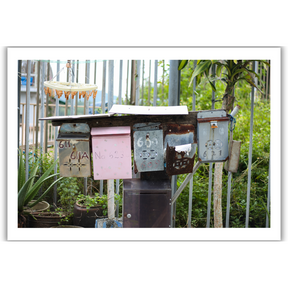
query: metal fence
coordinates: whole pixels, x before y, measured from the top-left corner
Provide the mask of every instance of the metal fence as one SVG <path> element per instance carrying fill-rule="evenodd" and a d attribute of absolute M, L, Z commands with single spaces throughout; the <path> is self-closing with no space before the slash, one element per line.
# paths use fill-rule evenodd
<path fill-rule="evenodd" d="M 66 115 L 89 114 L 98 112 L 104 113 L 111 108 L 113 104 L 152 105 L 156 106 L 168 98 L 168 106 L 180 105 L 180 71 L 178 71 L 179 60 L 166 61 L 160 60 L 151 61 L 137 60 L 118 61 L 108 60 L 89 60 L 83 61 L 71 60 L 72 68 L 65 68 L 66 61 L 48 61 L 33 61 L 33 73 L 36 69 L 37 89 L 36 95 L 37 103 L 30 103 L 31 94 L 29 85 L 26 85 L 26 99 L 25 103 L 18 101 L 19 118 L 18 147 L 22 149 L 28 158 L 29 152 L 39 149 L 41 154 L 47 152 L 47 148 L 52 147 L 54 151 L 54 159 L 57 160 L 57 141 L 58 127 L 54 127 L 47 121 L 38 121 L 39 118 L 51 116 Z M 66 82 L 75 82 L 79 83 L 81 78 L 87 83 L 94 84 L 101 83 L 101 101 L 100 106 L 94 98 L 92 104 L 84 99 L 84 104 L 80 104 L 77 95 L 74 100 L 69 99 L 66 103 L 59 103 L 58 97 L 48 97 L 44 92 L 44 81 L 53 79 L 59 81 L 61 76 Z M 251 181 L 254 105 L 255 91 L 253 87 L 251 95 L 250 140 L 249 149 L 248 178 L 246 206 L 246 228 L 249 228 L 249 216 Z M 186 186 L 189 185 L 188 227 L 191 227 L 193 186 L 193 173 L 190 173 L 177 191 L 177 176 L 172 176 L 172 199 L 176 199 Z M 209 163 L 209 182 L 207 210 L 207 228 L 210 228 L 210 220 L 212 185 L 212 173 L 213 163 Z M 227 206 L 225 227 L 229 229 L 229 218 L 232 174 L 230 171 L 228 175 Z M 261 79 L 265 81 L 265 99 L 269 98 L 270 81 L 269 73 L 263 74 L 256 61 L 256 66 L 253 67 L 254 71 L 260 71 Z M 26 71 L 21 70 L 21 59 L 18 66 L 18 73 L 25 75 L 29 80 L 31 76 L 31 60 L 24 61 Z M 266 227 L 269 227 L 268 214 L 270 210 L 270 180 L 268 181 Z M 192 110 L 195 111 L 195 80 L 192 89 Z M 164 84 L 169 74 L 169 89 L 165 95 Z M 210 109 L 214 109 L 215 95 L 212 91 Z M 153 65 L 154 67 L 153 96 L 152 94 L 151 71 Z M 177 201 L 173 201 L 172 210 L 172 215 L 175 215 Z M 87 178 L 84 178 L 84 193 L 87 194 Z M 119 179 L 116 179 L 116 193 L 119 194 Z M 54 201 L 57 202 L 57 188 L 54 187 Z M 103 194 L 103 179 L 100 183 L 100 195 Z M 175 216 L 171 221 L 171 227 L 175 227 Z M 233 137 L 232 131 L 229 137 Z M 160 61 L 163 67 L 159 66 Z M 27 107 L 32 106 L 32 110 Z"/>

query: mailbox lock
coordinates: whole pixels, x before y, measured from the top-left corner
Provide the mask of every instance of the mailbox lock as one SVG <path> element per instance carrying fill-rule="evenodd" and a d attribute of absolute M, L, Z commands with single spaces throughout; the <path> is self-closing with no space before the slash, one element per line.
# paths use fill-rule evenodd
<path fill-rule="evenodd" d="M 210 122 L 211 126 L 212 130 L 214 128 L 218 128 L 217 123 L 217 121 L 212 121 Z"/>
<path fill-rule="evenodd" d="M 127 218 L 131 218 L 131 214 L 127 214 Z"/>

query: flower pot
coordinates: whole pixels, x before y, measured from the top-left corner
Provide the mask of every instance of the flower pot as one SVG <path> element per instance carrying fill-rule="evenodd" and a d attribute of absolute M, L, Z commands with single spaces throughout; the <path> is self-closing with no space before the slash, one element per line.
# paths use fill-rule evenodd
<path fill-rule="evenodd" d="M 61 214 L 56 212 L 34 212 L 29 215 L 28 220 L 29 222 L 28 227 L 35 228 L 48 228 L 59 225 L 59 223 L 62 225 L 68 224 L 66 225 L 72 224 L 71 220 L 67 222 L 65 220 L 66 214 L 62 213 Z"/>
<path fill-rule="evenodd" d="M 25 228 L 27 225 L 27 218 L 22 214 L 18 214 L 18 228 Z"/>
<path fill-rule="evenodd" d="M 74 225 L 89 228 L 95 228 L 95 223 L 96 219 L 105 217 L 103 215 L 103 210 L 100 205 L 95 207 L 90 207 L 87 213 L 87 207 L 81 205 L 78 200 L 74 205 L 74 212 L 73 221 Z"/>
<path fill-rule="evenodd" d="M 45 201 L 41 201 L 34 206 L 30 208 L 31 207 L 25 207 L 24 211 L 27 212 L 31 213 L 36 212 L 43 212 L 47 210 L 50 206 L 51 205 L 47 202 Z M 36 201 L 34 200 L 32 200 L 28 203 L 30 204 Z"/>

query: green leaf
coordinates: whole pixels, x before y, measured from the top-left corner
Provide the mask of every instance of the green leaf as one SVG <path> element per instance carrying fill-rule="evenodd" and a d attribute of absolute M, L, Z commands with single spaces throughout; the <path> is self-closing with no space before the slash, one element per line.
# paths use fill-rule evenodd
<path fill-rule="evenodd" d="M 23 154 L 22 150 L 19 150 L 19 160 L 18 177 L 18 192 L 21 189 L 25 182 L 25 170 L 24 163 Z"/>
<path fill-rule="evenodd" d="M 242 68 L 237 70 L 232 74 L 231 79 L 233 81 L 235 75 L 240 74 L 248 69 L 245 68 Z"/>
<path fill-rule="evenodd" d="M 222 66 L 224 66 L 220 63 L 222 65 L 217 65 L 216 72 L 217 77 L 221 77 L 220 76 L 222 70 Z"/>
<path fill-rule="evenodd" d="M 33 180 L 35 176 L 33 176 L 29 178 L 22 187 L 18 193 L 18 211 L 21 212 L 23 211 L 23 208 L 25 204 L 25 201 L 24 200 L 26 195 L 29 190 L 28 189 L 29 186 L 31 181 Z"/>
<path fill-rule="evenodd" d="M 57 162 L 57 160 L 54 161 L 54 162 L 45 172 L 38 180 L 34 185 L 30 191 L 28 193 L 25 199 L 26 204 L 27 203 L 35 197 L 41 186 L 44 182 L 53 176 L 58 175 L 60 174 L 58 173 L 57 173 L 53 175 L 48 177 L 48 176 L 52 171 L 53 170 L 55 165 Z"/>
<path fill-rule="evenodd" d="M 178 68 L 178 70 L 182 70 L 185 66 L 186 68 L 186 64 L 187 65 L 189 61 L 187 60 L 182 60 L 179 65 Z"/>
<path fill-rule="evenodd" d="M 210 67 L 212 62 L 210 61 L 212 60 L 206 60 L 202 62 L 197 65 L 193 73 L 190 81 L 189 86 L 190 87 L 192 82 L 195 77 L 204 73 L 204 71 L 206 71 L 208 67 Z"/>
<path fill-rule="evenodd" d="M 32 207 L 41 201 L 46 195 L 54 185 L 58 182 L 64 178 L 62 177 L 59 178 L 50 185 L 47 189 L 36 201 L 29 205 L 27 206 Z M 54 176 L 53 174 L 52 176 Z M 49 178 L 51 178 L 50 176 Z"/>

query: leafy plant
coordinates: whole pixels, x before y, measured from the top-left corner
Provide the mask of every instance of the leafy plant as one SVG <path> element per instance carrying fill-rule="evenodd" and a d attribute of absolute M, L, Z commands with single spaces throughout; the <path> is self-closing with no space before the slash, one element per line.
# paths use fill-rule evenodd
<path fill-rule="evenodd" d="M 64 177 L 61 181 L 57 189 L 57 192 L 59 196 L 59 200 L 58 201 L 61 206 L 62 210 L 66 211 L 69 213 L 73 213 L 74 205 L 76 202 L 81 192 L 80 191 L 78 180 L 76 177 Z"/>
<path fill-rule="evenodd" d="M 88 195 L 84 195 L 82 194 L 78 195 L 77 200 L 77 204 L 83 207 L 87 207 L 87 213 L 91 207 L 95 207 L 100 206 L 103 210 L 103 214 L 104 216 L 107 215 L 108 199 L 106 194 L 100 196 L 97 192 L 94 198 Z M 114 199 L 115 203 L 117 200 L 119 203 L 120 206 L 122 202 L 122 199 L 120 195 L 116 194 L 114 195 Z"/>
<path fill-rule="evenodd" d="M 22 151 L 20 149 L 19 158 L 18 183 L 18 213 L 22 213 L 25 206 L 32 207 L 41 201 L 49 191 L 56 183 L 63 178 L 59 178 L 50 185 L 42 195 L 37 198 L 35 202 L 28 203 L 35 198 L 39 190 L 44 183 L 54 176 L 58 175 L 58 173 L 51 175 L 49 175 L 53 169 L 57 161 L 55 161 L 39 179 L 34 183 L 37 171 L 39 167 L 39 164 L 36 164 L 30 172 L 30 178 L 25 182 L 25 164 Z"/>

